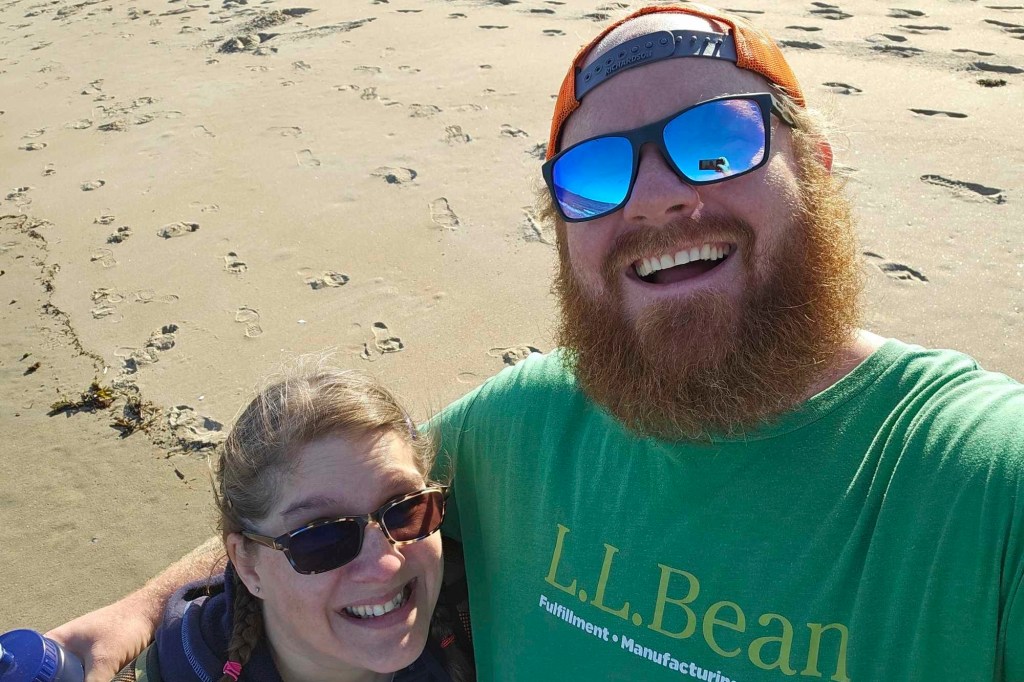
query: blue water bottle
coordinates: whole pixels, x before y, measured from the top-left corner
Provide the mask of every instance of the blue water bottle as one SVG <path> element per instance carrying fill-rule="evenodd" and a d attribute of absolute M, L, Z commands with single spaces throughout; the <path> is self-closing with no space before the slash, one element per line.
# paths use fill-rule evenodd
<path fill-rule="evenodd" d="M 0 635 L 0 682 L 84 682 L 84 668 L 79 659 L 53 640 L 45 637 L 34 630 L 18 629 Z"/>

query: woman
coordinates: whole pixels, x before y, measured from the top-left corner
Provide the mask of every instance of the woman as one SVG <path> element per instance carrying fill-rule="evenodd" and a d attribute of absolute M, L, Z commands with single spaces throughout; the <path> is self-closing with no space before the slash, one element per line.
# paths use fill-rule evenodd
<path fill-rule="evenodd" d="M 291 376 L 264 389 L 241 414 L 223 448 L 214 474 L 220 528 L 229 562 L 224 575 L 208 583 L 188 585 L 173 597 L 153 645 L 114 679 L 175 682 L 249 680 L 295 682 L 318 680 L 447 681 L 472 676 L 467 631 L 452 608 L 443 608 L 431 619 L 442 587 L 442 544 L 439 530 L 444 513 L 448 486 L 427 482 L 435 454 L 430 440 L 418 434 L 392 395 L 373 380 L 356 372 L 321 369 Z"/>

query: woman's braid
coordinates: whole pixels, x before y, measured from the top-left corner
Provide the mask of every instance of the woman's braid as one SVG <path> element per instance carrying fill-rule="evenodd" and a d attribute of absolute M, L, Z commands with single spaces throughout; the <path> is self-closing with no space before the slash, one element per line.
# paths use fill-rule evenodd
<path fill-rule="evenodd" d="M 234 605 L 232 633 L 228 648 L 228 662 L 235 662 L 244 667 L 262 637 L 263 631 L 262 603 L 250 593 L 243 582 L 239 579 L 238 574 L 234 572 L 233 576 L 234 590 Z M 231 676 L 224 674 L 218 682 L 235 682 Z"/>

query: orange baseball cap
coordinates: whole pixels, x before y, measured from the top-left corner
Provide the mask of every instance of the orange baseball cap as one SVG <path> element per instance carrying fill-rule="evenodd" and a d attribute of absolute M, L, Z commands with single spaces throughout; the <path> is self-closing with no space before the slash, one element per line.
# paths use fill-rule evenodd
<path fill-rule="evenodd" d="M 779 87 L 800 106 L 806 106 L 803 92 L 795 76 L 775 42 L 765 31 L 742 18 L 698 3 L 681 6 L 660 6 L 643 8 L 608 26 L 577 53 L 562 83 L 555 107 L 546 154 L 549 159 L 557 153 L 560 136 L 566 119 L 580 106 L 580 100 L 590 90 L 622 70 L 673 57 L 709 57 L 732 60 L 739 67 L 756 72 Z M 722 34 L 693 31 L 661 31 L 632 39 L 610 50 L 607 60 L 598 60 L 583 70 L 582 65 L 595 45 L 619 25 L 637 17 L 654 13 L 680 13 L 698 16 L 728 26 L 728 33 Z"/>

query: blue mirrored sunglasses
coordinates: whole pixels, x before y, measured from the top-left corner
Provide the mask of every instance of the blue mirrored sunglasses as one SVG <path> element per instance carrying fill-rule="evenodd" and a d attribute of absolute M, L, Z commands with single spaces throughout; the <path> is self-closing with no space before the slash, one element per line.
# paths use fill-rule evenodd
<path fill-rule="evenodd" d="M 542 168 L 544 178 L 562 218 L 569 222 L 581 222 L 595 219 L 619 210 L 628 200 L 636 180 L 641 147 L 646 143 L 654 143 L 671 168 L 686 182 L 692 185 L 706 185 L 734 178 L 756 170 L 767 161 L 770 151 L 770 114 L 774 113 L 789 125 L 794 123 L 782 110 L 774 96 L 768 93 L 753 93 L 715 98 L 698 103 L 659 121 L 634 129 L 595 137 L 576 144 L 562 151 L 545 163 Z"/>

